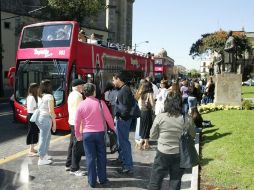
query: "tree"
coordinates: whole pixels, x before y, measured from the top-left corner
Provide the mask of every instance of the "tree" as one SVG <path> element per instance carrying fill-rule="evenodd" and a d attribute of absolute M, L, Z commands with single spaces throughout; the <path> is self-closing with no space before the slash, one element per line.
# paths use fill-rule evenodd
<path fill-rule="evenodd" d="M 191 69 L 188 73 L 188 76 L 191 77 L 200 77 L 201 76 L 199 71 L 195 69 Z"/>
<path fill-rule="evenodd" d="M 93 16 L 97 15 L 105 6 L 105 0 L 47 0 L 43 0 L 53 11 L 50 13 L 55 15 L 53 16 L 61 15 L 60 19 L 65 20 L 76 20 L 80 23 L 82 21 L 84 17 Z"/>
<path fill-rule="evenodd" d="M 223 52 L 226 40 L 227 40 L 227 32 L 225 31 L 220 30 L 213 33 L 209 33 L 201 35 L 202 37 L 192 44 L 189 55 L 190 55 L 194 58 L 203 56 L 210 52 L 216 51 L 219 52 L 219 51 Z M 244 32 L 233 32 L 233 36 L 235 40 L 237 55 L 240 59 L 246 50 L 249 51 L 251 50 L 251 46 Z"/>

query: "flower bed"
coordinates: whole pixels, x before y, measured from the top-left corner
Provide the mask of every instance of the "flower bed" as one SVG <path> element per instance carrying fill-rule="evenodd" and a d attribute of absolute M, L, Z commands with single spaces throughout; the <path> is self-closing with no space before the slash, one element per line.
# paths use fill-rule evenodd
<path fill-rule="evenodd" d="M 214 103 L 210 103 L 208 104 L 199 106 L 198 109 L 198 111 L 202 114 L 216 111 L 223 110 L 240 110 L 243 108 L 240 106 L 230 106 L 224 105 L 226 106 L 222 105 L 215 105 Z"/>

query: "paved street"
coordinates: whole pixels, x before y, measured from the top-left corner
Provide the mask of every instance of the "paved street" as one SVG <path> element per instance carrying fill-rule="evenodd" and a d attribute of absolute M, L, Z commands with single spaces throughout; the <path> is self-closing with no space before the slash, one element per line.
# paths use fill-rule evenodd
<path fill-rule="evenodd" d="M 27 128 L 21 124 L 12 123 L 12 117 L 9 106 L 8 104 L 0 104 L 0 184 L 0 190 L 11 190 L 18 189 L 25 190 L 44 189 L 51 190 L 75 189 L 79 190 L 84 188 L 86 189 L 90 189 L 87 184 L 87 177 L 80 177 L 72 176 L 67 172 L 65 170 L 65 162 L 69 140 L 69 135 L 62 132 L 52 136 L 50 150 L 49 154 L 53 156 L 53 164 L 49 166 L 37 166 L 37 158 L 26 157 L 27 147 L 25 143 Z M 107 171 L 110 182 L 106 185 L 97 185 L 97 189 L 146 189 L 149 181 L 151 167 L 154 158 L 156 145 L 154 141 L 152 150 L 146 151 L 139 151 L 134 149 L 134 144 L 132 144 L 133 149 L 134 169 L 134 174 L 129 176 L 121 176 L 116 171 L 118 167 L 108 164 Z M 191 171 L 187 171 L 183 178 L 182 189 L 189 189 L 191 185 Z M 116 159 L 117 154 L 108 154 L 108 160 Z M 165 178 L 162 189 L 168 189 L 167 183 L 168 179 Z M 81 162 L 81 168 L 85 171 L 84 157 Z M 131 132 L 130 136 L 133 143 L 134 132 Z"/>

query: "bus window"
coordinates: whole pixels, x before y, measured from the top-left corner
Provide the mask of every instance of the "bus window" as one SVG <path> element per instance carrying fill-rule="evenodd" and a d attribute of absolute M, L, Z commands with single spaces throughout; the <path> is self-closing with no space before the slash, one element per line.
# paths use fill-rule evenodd
<path fill-rule="evenodd" d="M 30 27 L 24 28 L 23 34 L 20 47 L 21 49 L 26 48 L 36 48 L 57 47 L 66 47 L 70 46 L 72 28 L 72 24 L 59 24 L 57 25 L 50 25 L 40 26 Z"/>
<path fill-rule="evenodd" d="M 20 62 L 17 69 L 15 85 L 16 86 L 15 91 L 15 97 L 18 102 L 24 105 L 25 103 L 26 98 L 28 89 L 30 83 L 36 83 L 40 84 L 41 81 L 45 79 L 49 79 L 51 81 L 52 85 L 53 95 L 55 99 L 56 103 L 56 107 L 57 106 L 61 105 L 64 101 L 65 89 L 66 73 L 67 61 L 59 60 L 47 60 L 43 61 L 20 61 Z"/>

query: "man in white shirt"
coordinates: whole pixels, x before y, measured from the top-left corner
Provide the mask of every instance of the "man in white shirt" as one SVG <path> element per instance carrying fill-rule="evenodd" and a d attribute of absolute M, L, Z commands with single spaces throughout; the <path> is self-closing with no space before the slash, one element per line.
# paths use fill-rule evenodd
<path fill-rule="evenodd" d="M 83 99 L 82 93 L 83 89 L 83 85 L 86 83 L 83 80 L 79 79 L 74 79 L 72 82 L 72 89 L 73 91 L 69 94 L 68 101 L 68 106 L 69 120 L 68 120 L 71 131 L 70 142 L 68 150 L 68 154 L 66 164 L 66 171 L 70 171 L 70 174 L 72 174 L 76 176 L 84 176 L 86 172 L 81 171 L 79 165 L 80 159 L 81 161 L 82 154 L 84 154 L 84 149 L 82 143 L 82 141 L 77 141 L 76 136 L 75 138 L 75 133 L 74 128 L 76 111 L 80 103 Z"/>

